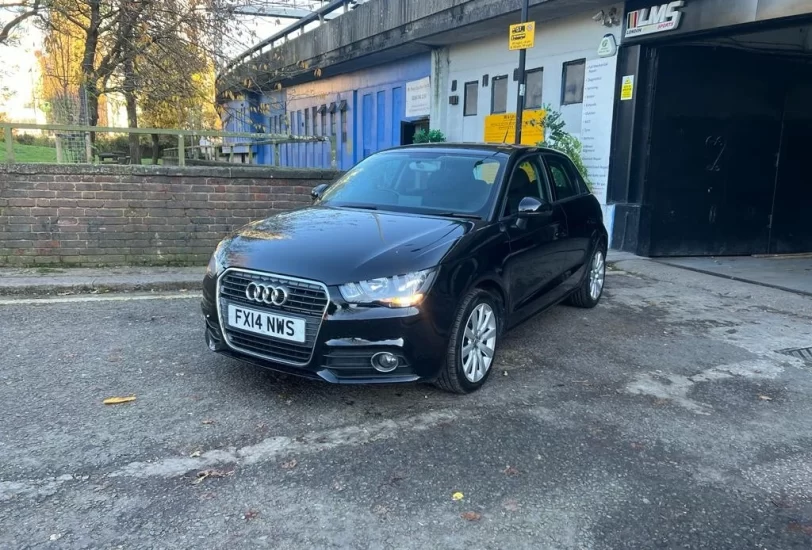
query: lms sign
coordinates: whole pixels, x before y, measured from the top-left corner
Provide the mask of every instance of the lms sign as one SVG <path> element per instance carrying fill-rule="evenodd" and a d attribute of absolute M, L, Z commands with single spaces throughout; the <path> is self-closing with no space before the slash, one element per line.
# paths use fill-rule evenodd
<path fill-rule="evenodd" d="M 629 38 L 676 29 L 679 25 L 682 14 L 681 9 L 685 4 L 684 0 L 677 0 L 668 3 L 632 11 L 627 14 L 627 26 L 624 37 Z"/>

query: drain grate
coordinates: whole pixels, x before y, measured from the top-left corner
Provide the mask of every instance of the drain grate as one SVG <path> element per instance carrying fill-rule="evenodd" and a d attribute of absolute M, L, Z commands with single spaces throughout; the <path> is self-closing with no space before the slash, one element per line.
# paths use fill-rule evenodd
<path fill-rule="evenodd" d="M 812 347 L 807 347 L 805 348 L 795 348 L 789 349 L 779 350 L 776 352 L 797 358 L 808 361 L 812 361 Z"/>

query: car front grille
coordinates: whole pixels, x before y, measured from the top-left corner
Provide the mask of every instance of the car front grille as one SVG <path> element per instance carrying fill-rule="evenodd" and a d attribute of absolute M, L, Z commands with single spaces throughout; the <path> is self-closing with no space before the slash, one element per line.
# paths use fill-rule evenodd
<path fill-rule="evenodd" d="M 267 360 L 296 365 L 304 365 L 310 361 L 326 308 L 329 300 L 326 287 L 320 283 L 302 280 L 269 273 L 263 273 L 231 268 L 221 276 L 218 287 L 218 297 L 222 329 L 228 343 L 233 348 Z M 301 343 L 283 340 L 230 327 L 225 316 L 229 303 L 243 305 L 252 309 L 305 319 L 305 342 Z M 289 293 L 286 302 L 283 306 L 267 305 L 250 300 L 245 296 L 246 289 L 251 282 L 285 286 Z"/>

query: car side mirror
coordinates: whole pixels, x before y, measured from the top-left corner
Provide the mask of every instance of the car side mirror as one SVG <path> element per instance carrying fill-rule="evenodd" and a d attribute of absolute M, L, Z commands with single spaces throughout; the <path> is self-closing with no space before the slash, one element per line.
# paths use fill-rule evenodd
<path fill-rule="evenodd" d="M 542 199 L 530 196 L 522 198 L 517 209 L 518 213 L 517 215 L 516 226 L 521 229 L 526 228 L 528 218 L 534 215 L 549 211 L 551 207 L 550 203 Z"/>
<path fill-rule="evenodd" d="M 550 204 L 545 200 L 534 197 L 524 197 L 520 202 L 518 206 L 518 214 L 519 218 L 527 217 L 534 214 L 543 212 L 550 209 Z"/>
<path fill-rule="evenodd" d="M 310 195 L 313 202 L 315 202 L 320 199 L 323 194 L 330 185 L 325 183 L 314 187 L 311 191 Z"/>

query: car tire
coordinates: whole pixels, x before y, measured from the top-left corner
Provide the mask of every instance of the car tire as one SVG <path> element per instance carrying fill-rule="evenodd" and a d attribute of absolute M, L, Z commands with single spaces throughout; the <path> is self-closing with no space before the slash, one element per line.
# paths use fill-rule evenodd
<path fill-rule="evenodd" d="M 503 306 L 499 299 L 484 289 L 475 288 L 464 297 L 459 306 L 453 323 L 445 360 L 435 385 L 446 391 L 459 394 L 466 394 L 477 390 L 484 384 L 493 369 L 498 343 L 501 337 L 503 321 Z M 477 326 L 477 319 L 483 322 L 478 328 L 471 329 Z M 469 339 L 476 333 L 475 341 Z M 467 347 L 468 355 L 464 356 Z"/>
<path fill-rule="evenodd" d="M 568 303 L 576 307 L 585 308 L 593 308 L 598 304 L 602 295 L 605 284 L 606 268 L 606 247 L 599 243 L 592 255 L 589 262 L 587 271 L 582 282 L 577 291 L 569 297 Z"/>

